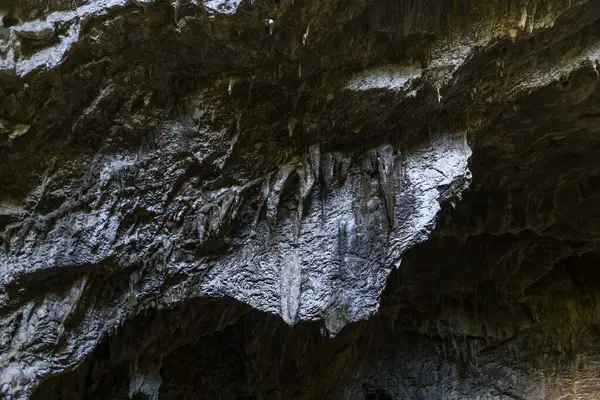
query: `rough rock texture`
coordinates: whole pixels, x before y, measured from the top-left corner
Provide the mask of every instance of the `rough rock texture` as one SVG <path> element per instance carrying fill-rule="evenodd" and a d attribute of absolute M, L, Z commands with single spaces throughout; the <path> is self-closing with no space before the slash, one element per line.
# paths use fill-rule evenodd
<path fill-rule="evenodd" d="M 0 3 L 0 245 L 0 397 L 10 399 L 32 398 L 381 399 L 594 399 L 600 397 L 600 313 L 595 304 L 600 291 L 598 137 L 600 45 L 600 2 L 589 0 L 326 1 L 196 0 L 6 0 Z"/>

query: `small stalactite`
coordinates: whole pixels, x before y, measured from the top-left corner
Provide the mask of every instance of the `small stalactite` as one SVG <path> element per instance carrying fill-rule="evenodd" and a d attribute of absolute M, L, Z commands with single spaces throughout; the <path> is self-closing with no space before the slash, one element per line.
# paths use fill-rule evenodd
<path fill-rule="evenodd" d="M 320 145 L 318 143 L 310 146 L 309 149 L 310 161 L 312 169 L 313 174 L 317 180 L 318 178 L 320 169 L 320 165 L 321 155 Z"/>
<path fill-rule="evenodd" d="M 380 146 L 377 150 L 377 158 L 379 171 L 380 187 L 386 210 L 386 213 L 390 227 L 393 227 L 395 211 L 395 178 L 394 180 L 395 164 L 394 149 L 390 144 Z"/>
<path fill-rule="evenodd" d="M 228 190 L 219 197 L 215 202 L 204 205 L 199 211 L 195 220 L 195 228 L 200 248 L 210 236 L 218 234 L 224 225 L 231 222 L 236 216 L 242 202 L 241 193 L 237 190 Z"/>
<path fill-rule="evenodd" d="M 203 245 L 207 237 L 207 230 L 208 220 L 207 216 L 203 213 L 199 213 L 196 219 L 195 223 L 196 227 L 196 231 L 199 244 L 201 246 Z"/>
<path fill-rule="evenodd" d="M 273 183 L 270 188 L 266 201 L 266 214 L 269 225 L 273 228 L 275 226 L 279 204 L 284 187 L 290 176 L 296 168 L 296 163 L 290 163 L 282 166 L 275 176 Z"/>
<path fill-rule="evenodd" d="M 291 253 L 290 256 L 281 262 L 280 291 L 280 298 L 281 314 L 285 322 L 292 326 L 298 319 L 298 314 L 300 309 L 301 287 L 301 263 L 297 254 L 298 250 L 294 249 Z"/>
<path fill-rule="evenodd" d="M 331 188 L 333 183 L 333 160 L 331 154 L 327 153 L 321 157 L 320 168 L 321 191 L 320 195 L 320 199 L 322 210 L 322 215 L 326 216 L 327 196 L 328 192 Z"/>
<path fill-rule="evenodd" d="M 378 171 L 377 153 L 376 149 L 370 149 L 363 154 L 359 159 L 360 165 L 361 170 L 367 174 L 372 175 Z"/>
<path fill-rule="evenodd" d="M 333 153 L 334 161 L 334 175 L 341 184 L 345 181 L 349 171 L 351 163 L 351 160 L 349 156 L 341 153 Z"/>
<path fill-rule="evenodd" d="M 270 191 L 271 183 L 274 173 L 271 173 L 265 177 L 262 181 L 261 190 L 261 196 L 262 200 L 253 220 L 251 230 L 252 234 L 254 234 L 255 229 L 259 221 L 264 208 L 266 208 L 268 201 Z M 265 213 L 266 215 L 266 210 Z"/>
<path fill-rule="evenodd" d="M 295 224 L 295 240 L 297 240 L 300 233 L 300 228 L 304 210 L 304 203 L 312 191 L 313 188 L 319 177 L 320 163 L 320 148 L 318 144 L 310 146 L 308 154 L 305 156 L 303 161 L 297 165 L 296 172 L 299 178 L 297 218 Z"/>

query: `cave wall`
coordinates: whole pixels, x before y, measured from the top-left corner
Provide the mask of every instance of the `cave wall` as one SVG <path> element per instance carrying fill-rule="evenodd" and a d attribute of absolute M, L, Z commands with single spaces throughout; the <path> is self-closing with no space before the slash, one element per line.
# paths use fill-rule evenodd
<path fill-rule="evenodd" d="M 598 219 L 597 118 L 600 3 L 593 1 L 367 1 L 27 0 L 0 3 L 0 245 L 0 393 L 6 398 L 378 398 L 595 398 L 597 369 Z"/>

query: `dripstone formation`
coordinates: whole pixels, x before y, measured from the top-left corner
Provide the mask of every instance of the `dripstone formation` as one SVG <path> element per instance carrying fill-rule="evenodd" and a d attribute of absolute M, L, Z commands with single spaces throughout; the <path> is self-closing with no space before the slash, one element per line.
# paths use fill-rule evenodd
<path fill-rule="evenodd" d="M 68 0 L 2 0 L 0 8 L 0 399 L 430 399 L 596 399 L 600 397 L 600 92 L 600 2 L 593 0 Z"/>

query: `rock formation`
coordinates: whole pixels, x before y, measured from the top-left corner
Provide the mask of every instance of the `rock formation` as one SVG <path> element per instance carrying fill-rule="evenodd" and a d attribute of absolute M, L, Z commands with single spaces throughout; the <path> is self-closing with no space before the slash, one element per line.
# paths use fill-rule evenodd
<path fill-rule="evenodd" d="M 180 399 L 597 399 L 600 395 L 600 312 L 595 305 L 600 297 L 600 168 L 600 124 L 600 2 L 589 0 L 343 0 L 4 0 L 0 5 L 0 363 L 0 399 Z"/>

